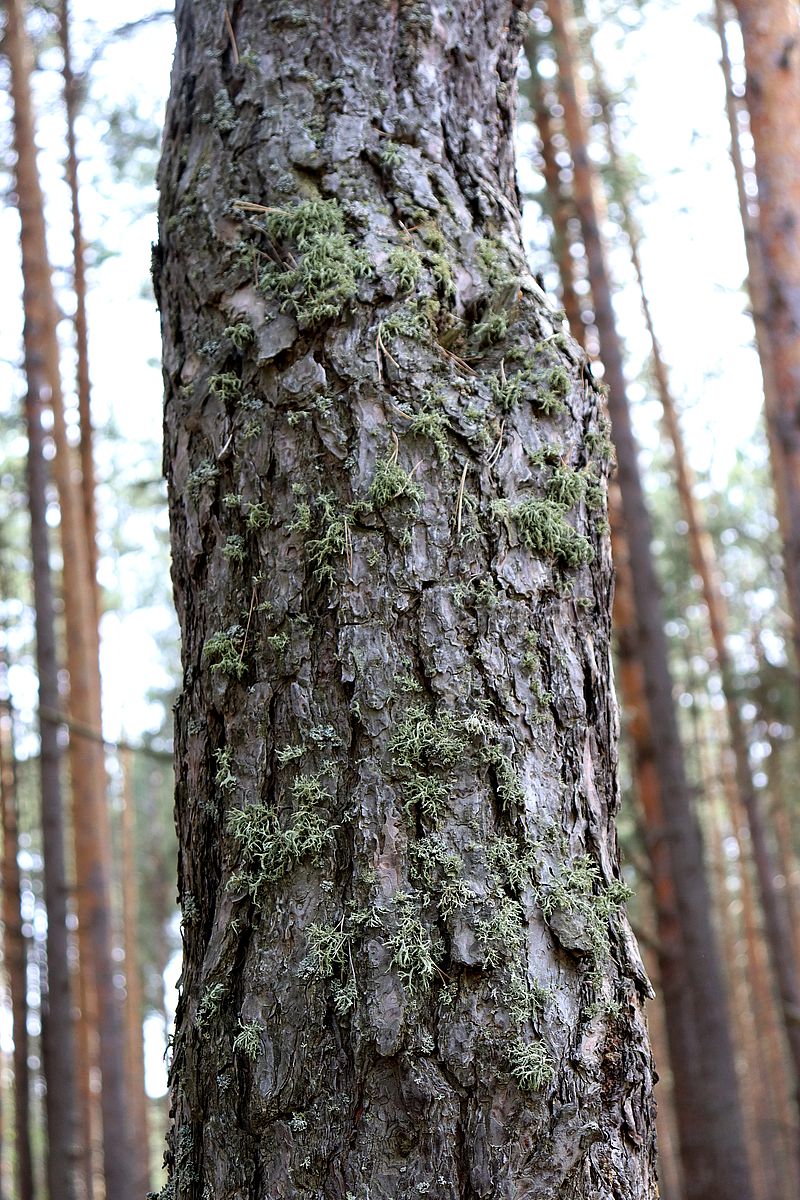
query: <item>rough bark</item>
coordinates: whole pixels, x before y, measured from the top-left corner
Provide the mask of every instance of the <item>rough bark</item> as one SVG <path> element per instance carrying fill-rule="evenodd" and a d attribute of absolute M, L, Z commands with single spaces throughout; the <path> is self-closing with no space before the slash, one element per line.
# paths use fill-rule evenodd
<path fill-rule="evenodd" d="M 796 659 L 800 663 L 800 124 L 795 117 L 800 108 L 800 13 L 792 0 L 735 0 L 742 32 L 747 76 L 746 100 L 755 153 L 758 190 L 758 222 L 760 252 L 764 270 L 764 318 L 769 344 L 769 368 L 774 374 L 775 408 L 768 402 L 764 408 L 772 433 L 771 441 L 780 455 L 781 465 L 774 482 L 783 492 L 778 507 L 784 521 L 785 575 L 793 619 Z"/>
<path fill-rule="evenodd" d="M 22 928 L 19 860 L 18 811 L 14 741 L 13 714 L 10 701 L 4 697 L 0 704 L 0 799 L 3 835 L 2 884 L 3 953 L 11 1003 L 13 1044 L 13 1089 L 14 1111 L 13 1136 L 16 1194 L 19 1200 L 33 1200 L 33 1169 L 30 1133 L 30 1075 L 28 1063 L 27 1005 L 27 954 Z"/>
<path fill-rule="evenodd" d="M 527 272 L 520 242 L 511 139 L 521 9 L 510 3 L 267 5 L 244 1 L 224 20 L 216 4 L 182 2 L 161 173 L 161 227 L 154 269 L 164 331 L 165 429 L 177 605 L 183 634 L 184 690 L 177 710 L 177 813 L 185 962 L 172 1069 L 171 1189 L 179 1196 L 467 1197 L 654 1197 L 650 1061 L 640 1014 L 646 979 L 621 911 L 614 835 L 616 714 L 609 681 L 609 548 L 592 506 L 605 503 L 598 403 L 567 340 L 553 335 L 545 299 Z"/>
<path fill-rule="evenodd" d="M 624 521 L 633 568 L 633 586 L 640 649 L 651 721 L 658 734 L 654 744 L 668 844 L 676 886 L 676 898 L 698 1039 L 698 1105 L 707 1122 L 707 1143 L 694 1175 L 702 1195 L 709 1197 L 752 1196 L 744 1145 L 742 1121 L 722 972 L 711 916 L 699 828 L 691 801 L 673 699 L 660 590 L 651 550 L 651 525 L 638 466 L 638 453 L 627 402 L 621 342 L 616 329 L 609 279 L 600 232 L 603 204 L 588 156 L 584 117 L 585 87 L 574 66 L 576 44 L 570 3 L 549 0 L 548 12 L 553 25 L 565 115 L 565 126 L 573 160 L 575 202 L 582 228 L 608 394 Z"/>
<path fill-rule="evenodd" d="M 30 271 L 34 273 L 39 307 L 36 350 L 42 382 L 36 398 L 47 397 L 53 417 L 54 474 L 59 494 L 68 670 L 70 678 L 70 712 L 77 722 L 98 731 L 101 725 L 97 622 L 88 561 L 88 547 L 66 428 L 61 387 L 56 309 L 47 250 L 43 199 L 35 155 L 34 125 L 28 72 L 12 69 L 17 130 L 18 187 L 23 243 L 23 271 L 27 253 Z M 103 1118 L 104 1172 L 109 1195 L 121 1198 L 132 1195 L 124 1075 L 124 1047 L 120 998 L 115 987 L 111 939 L 108 876 L 108 816 L 105 793 L 105 771 L 101 742 L 71 729 L 70 756 L 76 859 L 80 951 L 84 973 L 91 971 L 97 988 L 100 1061 L 102 1076 L 101 1108 Z M 30 57 L 20 0 L 9 0 L 6 6 L 13 48 L 24 64 Z M 57 692 L 41 702 L 49 714 L 59 711 Z M 16 58 L 8 51 L 13 69 Z"/>
<path fill-rule="evenodd" d="M 59 704 L 53 596 L 46 515 L 47 466 L 44 451 L 43 410 L 52 389 L 48 340 L 56 322 L 46 249 L 36 158 L 35 136 L 30 87 L 31 57 L 20 0 L 6 0 L 5 51 L 9 59 L 16 163 L 15 180 L 20 218 L 24 321 L 24 364 L 26 376 L 25 420 L 28 440 L 27 481 L 31 526 L 32 573 L 36 632 L 36 662 L 39 685 L 42 846 L 44 862 L 44 895 L 47 908 L 47 995 L 43 1002 L 42 1052 L 46 1085 L 47 1183 L 50 1199 L 75 1196 L 76 1128 L 74 1043 L 71 1032 L 70 985 L 67 952 L 67 890 L 64 847 L 64 831 L 57 724 L 43 713 L 56 712 Z"/>

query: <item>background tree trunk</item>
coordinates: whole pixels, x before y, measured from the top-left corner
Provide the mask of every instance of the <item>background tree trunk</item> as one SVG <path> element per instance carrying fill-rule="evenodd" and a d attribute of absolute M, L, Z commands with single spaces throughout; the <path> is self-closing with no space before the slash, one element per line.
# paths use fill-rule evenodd
<path fill-rule="evenodd" d="M 47 1147 L 47 1185 L 51 1200 L 75 1197 L 76 1127 L 75 1063 L 70 1004 L 70 984 L 67 953 L 67 890 L 58 732 L 54 717 L 59 707 L 58 674 L 46 510 L 47 468 L 44 454 L 43 407 L 54 386 L 49 342 L 55 331 L 55 312 L 46 247 L 41 193 L 38 179 L 30 89 L 31 58 L 20 0 L 6 0 L 5 50 L 9 58 L 16 162 L 16 186 L 20 213 L 24 314 L 24 361 L 27 385 L 25 413 L 28 442 L 27 479 L 31 526 L 32 569 L 36 627 L 36 661 L 39 684 L 42 833 L 45 902 L 47 907 L 47 995 L 42 1017 L 42 1046 L 46 1091 Z"/>
<path fill-rule="evenodd" d="M 27 998 L 27 956 L 22 927 L 20 881 L 18 858 L 19 840 L 13 712 L 10 700 L 6 696 L 0 702 L 0 800 L 2 808 L 3 848 L 2 886 L 3 951 L 11 1001 L 13 1043 L 14 1153 L 16 1194 L 20 1200 L 33 1200 L 33 1169 L 30 1134 L 30 1075 L 28 1063 Z"/>
<path fill-rule="evenodd" d="M 721 965 L 712 923 L 699 828 L 691 802 L 673 699 L 660 591 L 652 557 L 650 520 L 638 467 L 638 453 L 628 409 L 621 343 L 617 333 L 600 227 L 603 206 L 588 155 L 584 116 L 585 88 L 575 67 L 576 47 L 571 6 L 562 0 L 548 0 L 548 14 L 553 24 L 566 132 L 573 160 L 575 203 L 581 223 L 609 401 L 624 522 L 631 560 L 639 642 L 651 721 L 659 735 L 654 744 L 663 809 L 676 887 L 675 891 L 698 1038 L 698 1107 L 707 1123 L 704 1150 L 694 1163 L 693 1180 L 704 1197 L 752 1196 Z"/>
<path fill-rule="evenodd" d="M 216 4 L 182 2 L 161 173 L 161 233 L 154 266 L 164 332 L 165 424 L 176 598 L 183 634 L 184 691 L 177 710 L 177 808 L 185 961 L 172 1070 L 171 1185 L 176 1195 L 401 1196 L 654 1197 L 650 1060 L 639 1007 L 648 986 L 622 913 L 612 819 L 616 804 L 616 712 L 609 683 L 609 545 L 595 518 L 605 471 L 597 398 L 566 338 L 556 336 L 520 246 L 511 139 L 521 6 L 461 0 L 444 16 L 426 4 L 272 7 L 246 0 L 226 20 Z"/>
<path fill-rule="evenodd" d="M 120 1200 L 133 1195 L 124 1074 L 124 1043 L 120 994 L 115 988 L 110 921 L 108 812 L 106 806 L 104 753 L 96 735 L 101 725 L 100 690 L 96 607 L 88 560 L 88 544 L 66 431 L 60 375 L 57 314 L 47 251 L 43 199 L 36 160 L 29 77 L 27 37 L 18 0 L 8 0 L 8 26 L 15 54 L 8 50 L 12 68 L 18 184 L 23 240 L 23 270 L 34 271 L 38 306 L 36 352 L 43 381 L 36 398 L 47 395 L 53 416 L 54 470 L 59 496 L 71 717 L 96 734 L 87 736 L 73 726 L 69 734 L 76 861 L 80 951 L 85 967 L 96 983 L 100 1064 L 103 1080 L 101 1099 L 105 1180 L 109 1194 Z M 45 706 L 48 722 L 59 708 L 56 694 Z M 70 1119 L 76 1110 L 70 1100 Z"/>
<path fill-rule="evenodd" d="M 744 47 L 747 76 L 746 100 L 755 153 L 758 190 L 758 226 L 766 286 L 763 297 L 766 303 L 764 317 L 770 345 L 769 367 L 774 373 L 777 402 L 775 410 L 768 402 L 765 407 L 767 420 L 772 429 L 771 443 L 780 452 L 781 466 L 774 481 L 784 492 L 778 507 L 784 519 L 785 573 L 794 630 L 796 663 L 800 663 L 800 236 L 800 124 L 795 117 L 800 108 L 800 12 L 790 0 L 736 0 Z"/>

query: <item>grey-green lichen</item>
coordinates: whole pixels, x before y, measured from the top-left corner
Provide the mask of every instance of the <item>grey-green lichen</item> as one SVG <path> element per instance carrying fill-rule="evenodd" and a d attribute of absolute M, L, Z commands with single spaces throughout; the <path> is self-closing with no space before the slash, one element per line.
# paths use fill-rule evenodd
<path fill-rule="evenodd" d="M 258 902 L 265 886 L 280 879 L 305 858 L 318 859 L 331 842 L 335 831 L 325 810 L 331 799 L 317 775 L 300 775 L 291 786 L 295 809 L 281 822 L 273 809 L 261 804 L 230 809 L 227 816 L 226 829 L 235 841 L 241 856 L 241 867 L 229 878 L 228 889 L 232 892 L 246 892 L 254 902 Z"/>
<path fill-rule="evenodd" d="M 268 267 L 261 277 L 261 287 L 279 296 L 283 307 L 293 311 L 301 325 L 314 326 L 336 318 L 356 295 L 359 280 L 371 272 L 370 260 L 365 251 L 356 247 L 346 229 L 344 212 L 337 200 L 305 200 L 291 208 L 270 212 L 266 219 L 266 231 L 275 245 L 291 243 L 293 248 L 290 265 Z"/>
<path fill-rule="evenodd" d="M 413 480 L 412 476 L 391 455 L 378 460 L 369 493 L 370 502 L 377 510 L 401 499 L 407 499 L 415 506 L 419 505 L 424 495 L 421 485 Z"/>
<path fill-rule="evenodd" d="M 208 664 L 211 670 L 240 679 L 245 675 L 247 667 L 243 660 L 244 631 L 240 626 L 236 625 L 210 636 L 204 644 L 202 655 L 203 661 Z"/>
<path fill-rule="evenodd" d="M 239 1031 L 233 1041 L 233 1051 L 244 1055 L 252 1061 L 257 1059 L 263 1047 L 263 1026 L 257 1021 L 243 1022 L 240 1018 L 238 1027 Z"/>
<path fill-rule="evenodd" d="M 554 559 L 558 564 L 567 567 L 576 567 L 592 561 L 594 554 L 591 544 L 566 521 L 564 506 L 551 499 L 539 499 L 531 497 L 512 505 L 506 500 L 495 501 L 491 507 L 496 516 L 513 521 L 517 529 L 521 542 L 535 554 L 542 557 Z"/>
<path fill-rule="evenodd" d="M 396 277 L 401 288 L 406 292 L 414 288 L 422 269 L 422 258 L 411 246 L 397 246 L 390 251 L 388 258 L 389 268 Z"/>

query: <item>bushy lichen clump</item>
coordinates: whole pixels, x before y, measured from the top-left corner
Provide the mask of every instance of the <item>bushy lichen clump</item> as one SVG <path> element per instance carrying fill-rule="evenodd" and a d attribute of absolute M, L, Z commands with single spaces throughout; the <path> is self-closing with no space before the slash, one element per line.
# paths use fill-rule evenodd
<path fill-rule="evenodd" d="M 198 465 L 188 476 L 186 484 L 186 492 L 190 499 L 197 503 L 203 490 L 218 479 L 220 475 L 219 467 L 212 460 L 206 460 Z"/>
<path fill-rule="evenodd" d="M 439 464 L 443 465 L 448 461 L 450 454 L 450 448 L 447 435 L 451 428 L 450 423 L 442 412 L 434 406 L 432 399 L 411 418 L 409 432 L 413 435 L 427 438 L 433 443 Z"/>
<path fill-rule="evenodd" d="M 256 1060 L 261 1052 L 263 1041 L 263 1028 L 258 1021 L 243 1022 L 240 1018 L 239 1025 L 239 1031 L 233 1042 L 233 1053 L 242 1053 L 252 1061 Z"/>
<path fill-rule="evenodd" d="M 583 941 L 598 965 L 610 953 L 609 918 L 620 910 L 631 894 L 630 889 L 620 879 L 604 884 L 597 863 L 587 855 L 582 855 L 572 861 L 550 870 L 549 875 L 540 882 L 537 891 L 538 902 L 546 918 L 552 918 L 557 912 L 571 917 L 578 937 Z"/>
<path fill-rule="evenodd" d="M 520 1037 L 513 1042 L 509 1050 L 509 1068 L 512 1076 L 522 1090 L 532 1092 L 541 1091 L 553 1080 L 555 1070 L 552 1057 L 545 1043 L 541 1041 L 527 1043 Z"/>
<path fill-rule="evenodd" d="M 436 969 L 436 950 L 429 933 L 419 916 L 412 895 L 398 890 L 394 897 L 394 928 L 388 937 L 388 945 L 392 951 L 391 964 L 396 968 L 406 990 L 411 997 L 427 990 Z"/>
<path fill-rule="evenodd" d="M 302 325 L 315 326 L 339 316 L 346 304 L 356 296 L 358 280 L 370 274 L 371 264 L 366 252 L 354 246 L 352 238 L 346 229 L 343 209 L 337 200 L 306 200 L 291 208 L 268 213 L 266 220 L 267 233 L 276 245 L 292 243 L 296 251 L 292 257 L 292 264 L 281 268 L 271 266 L 262 274 L 261 285 L 281 298 L 283 307 L 291 309 Z"/>
<path fill-rule="evenodd" d="M 433 716 L 423 705 L 415 704 L 409 707 L 403 719 L 396 728 L 390 746 L 394 759 L 395 766 L 409 770 L 417 770 L 421 768 L 450 768 L 460 759 L 467 747 L 463 724 L 454 714 L 446 712 Z"/>
<path fill-rule="evenodd" d="M 503 499 L 494 503 L 493 510 L 496 516 L 512 520 L 517 528 L 521 542 L 535 554 L 542 557 L 554 559 L 558 564 L 567 567 L 576 567 L 592 561 L 594 554 L 593 548 L 587 539 L 576 531 L 566 520 L 564 506 L 551 499 L 540 499 L 529 497 L 514 505 Z"/>
<path fill-rule="evenodd" d="M 282 826 L 274 810 L 264 805 L 249 805 L 243 808 L 234 808 L 229 811 L 226 824 L 227 830 L 235 840 L 241 853 L 242 865 L 231 877 L 228 887 L 231 892 L 245 892 L 257 903 L 264 887 L 282 878 L 304 858 L 318 858 L 333 839 L 335 830 L 323 808 L 331 801 L 318 775 L 298 776 L 291 788 L 296 807 Z"/>
<path fill-rule="evenodd" d="M 410 291 L 415 285 L 421 272 L 423 263 L 420 255 L 412 247 L 398 246 L 391 250 L 388 257 L 388 263 L 391 271 L 396 277 L 401 288 L 405 291 Z"/>
<path fill-rule="evenodd" d="M 401 499 L 407 499 L 416 507 L 422 501 L 424 493 L 420 484 L 414 481 L 411 475 L 392 456 L 378 460 L 370 489 L 369 498 L 374 508 L 381 509 L 392 503 Z"/>
<path fill-rule="evenodd" d="M 224 631 L 211 635 L 205 642 L 202 653 L 203 661 L 208 664 L 211 670 L 240 679 L 245 675 L 247 667 L 243 660 L 244 631 L 236 624 Z"/>

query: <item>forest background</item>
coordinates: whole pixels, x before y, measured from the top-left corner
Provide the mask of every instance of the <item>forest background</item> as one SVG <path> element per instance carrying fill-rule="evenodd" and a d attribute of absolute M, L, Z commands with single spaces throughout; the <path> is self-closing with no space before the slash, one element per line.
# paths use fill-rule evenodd
<path fill-rule="evenodd" d="M 728 640 L 753 785 L 767 818 L 780 903 L 800 903 L 796 850 L 796 679 L 764 430 L 761 372 L 755 347 L 742 220 L 734 171 L 717 18 L 723 12 L 750 219 L 757 195 L 746 109 L 743 46 L 733 13 L 704 2 L 587 0 L 578 13 L 580 69 L 591 99 L 585 107 L 589 160 L 609 201 L 602 225 L 644 478 L 655 521 L 654 551 L 665 596 L 674 691 L 694 794 L 703 825 L 716 925 L 724 953 L 750 1148 L 761 1197 L 796 1195 L 797 1119 L 790 1100 L 793 1084 L 754 884 L 749 829 L 731 795 L 721 676 L 708 633 L 708 614 L 675 487 L 674 449 L 665 432 L 627 221 L 638 225 L 641 272 L 678 412 L 696 500 L 711 535 L 730 612 Z M 75 125 L 88 284 L 87 301 L 97 497 L 103 721 L 113 838 L 112 901 L 119 988 L 132 965 L 143 986 L 129 1024 L 147 1095 L 151 1187 L 159 1188 L 168 1040 L 180 967 L 171 789 L 171 708 L 179 680 L 179 641 L 171 598 L 166 504 L 160 464 L 161 390 L 159 325 L 149 278 L 150 244 L 156 239 L 154 182 L 174 38 L 169 11 L 150 0 L 73 1 L 69 17 L 78 101 Z M 15 754 L 31 1098 L 30 1129 L 34 1175 L 44 1173 L 39 1005 L 45 928 L 37 769 L 38 705 L 24 467 L 27 442 L 21 419 L 22 288 L 8 63 L 0 59 L 3 206 L 0 210 L 0 253 L 4 284 L 0 298 L 0 691 L 5 704 L 3 755 Z M 518 172 L 530 260 L 557 308 L 566 302 L 562 278 L 566 261 L 588 353 L 600 356 L 581 230 L 571 204 L 573 177 L 548 16 L 533 6 L 527 61 L 522 64 Z M 58 3 L 32 3 L 26 17 L 35 55 L 33 85 L 51 259 L 60 311 L 69 436 L 77 442 L 71 198 L 65 175 L 65 117 Z M 663 1195 L 678 1200 L 682 1186 L 658 976 L 658 944 L 647 814 L 637 797 L 637 730 L 624 708 L 621 833 L 625 879 L 635 891 L 630 910 L 659 996 L 648 1008 L 661 1082 L 660 1127 Z M 19 1163 L 14 1132 L 13 1012 L 7 981 L 0 1007 L 2 1141 L 0 1171 L 3 1194 L 14 1195 Z M 608 147 L 609 114 L 619 155 L 615 162 Z M 54 529 L 60 520 L 54 493 L 47 518 Z M 557 240 L 566 233 L 568 245 L 559 271 Z M 101 1172 L 97 1145 L 88 1172 Z"/>

